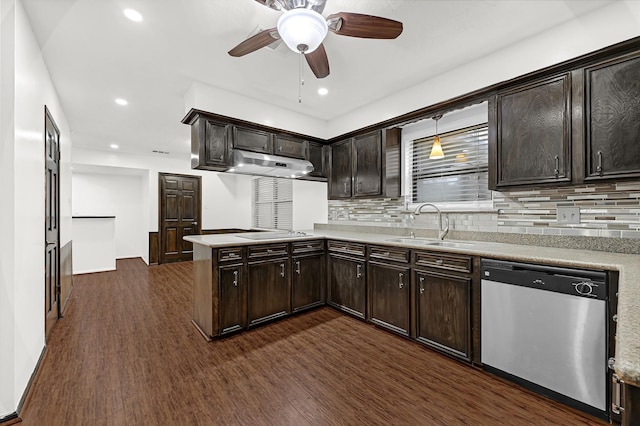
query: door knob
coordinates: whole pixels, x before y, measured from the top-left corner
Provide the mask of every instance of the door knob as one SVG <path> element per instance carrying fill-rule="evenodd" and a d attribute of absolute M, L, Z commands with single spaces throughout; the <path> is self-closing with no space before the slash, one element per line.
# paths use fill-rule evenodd
<path fill-rule="evenodd" d="M 199 223 L 195 221 L 193 222 L 192 223 L 193 226 L 197 226 L 198 224 Z"/>

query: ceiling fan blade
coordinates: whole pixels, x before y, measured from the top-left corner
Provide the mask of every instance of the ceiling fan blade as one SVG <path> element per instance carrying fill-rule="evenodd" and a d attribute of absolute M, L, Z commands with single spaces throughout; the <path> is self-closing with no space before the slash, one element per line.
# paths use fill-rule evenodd
<path fill-rule="evenodd" d="M 243 41 L 228 52 L 230 56 L 239 57 L 255 51 L 276 41 L 280 38 L 275 27 L 271 29 L 265 30 Z"/>
<path fill-rule="evenodd" d="M 254 0 L 257 2 L 265 6 L 275 10 L 281 10 L 281 7 L 279 3 L 273 0 Z"/>
<path fill-rule="evenodd" d="M 362 38 L 383 39 L 393 39 L 398 37 L 403 31 L 403 25 L 401 22 L 385 18 L 375 16 L 353 13 L 342 12 L 330 15 L 327 19 L 330 30 L 339 35 Z"/>
<path fill-rule="evenodd" d="M 321 79 L 326 77 L 330 74 L 329 68 L 329 64 L 326 52 L 323 45 L 321 43 L 318 48 L 312 52 L 304 55 L 307 62 L 309 66 L 317 78 Z"/>

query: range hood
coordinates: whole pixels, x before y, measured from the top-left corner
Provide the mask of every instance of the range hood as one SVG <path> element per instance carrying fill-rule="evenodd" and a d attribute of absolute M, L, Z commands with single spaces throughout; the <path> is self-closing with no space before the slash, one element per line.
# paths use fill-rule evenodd
<path fill-rule="evenodd" d="M 233 165 L 227 172 L 243 174 L 266 176 L 289 178 L 295 178 L 303 176 L 313 171 L 313 165 L 309 161 L 278 156 L 274 155 L 250 152 L 238 149 L 233 149 Z"/>

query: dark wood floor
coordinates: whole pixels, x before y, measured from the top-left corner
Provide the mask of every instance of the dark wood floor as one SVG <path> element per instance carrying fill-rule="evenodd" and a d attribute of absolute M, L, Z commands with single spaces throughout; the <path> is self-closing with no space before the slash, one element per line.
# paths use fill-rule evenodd
<path fill-rule="evenodd" d="M 218 341 L 207 343 L 191 323 L 191 262 L 148 267 L 139 259 L 117 261 L 117 271 L 76 276 L 72 299 L 65 315 L 53 332 L 42 367 L 22 414 L 25 425 L 205 425 L 232 424 L 255 425 L 463 425 L 570 425 L 602 423 L 427 349 L 419 345 L 327 308 L 302 314 Z"/>

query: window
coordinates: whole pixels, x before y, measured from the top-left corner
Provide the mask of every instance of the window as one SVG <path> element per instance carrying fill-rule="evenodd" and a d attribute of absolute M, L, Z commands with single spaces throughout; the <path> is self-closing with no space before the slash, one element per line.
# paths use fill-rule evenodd
<path fill-rule="evenodd" d="M 445 157 L 441 159 L 429 159 L 434 140 L 434 136 L 412 140 L 406 148 L 406 163 L 408 167 L 406 186 L 410 201 L 414 203 L 425 202 L 445 203 L 458 202 L 477 202 L 491 199 L 491 192 L 488 188 L 488 125 L 484 123 L 439 135 Z"/>
<path fill-rule="evenodd" d="M 254 227 L 261 228 L 287 230 L 291 230 L 293 225 L 293 181 L 290 179 L 283 179 L 268 177 L 261 177 L 252 180 L 252 224 Z"/>

